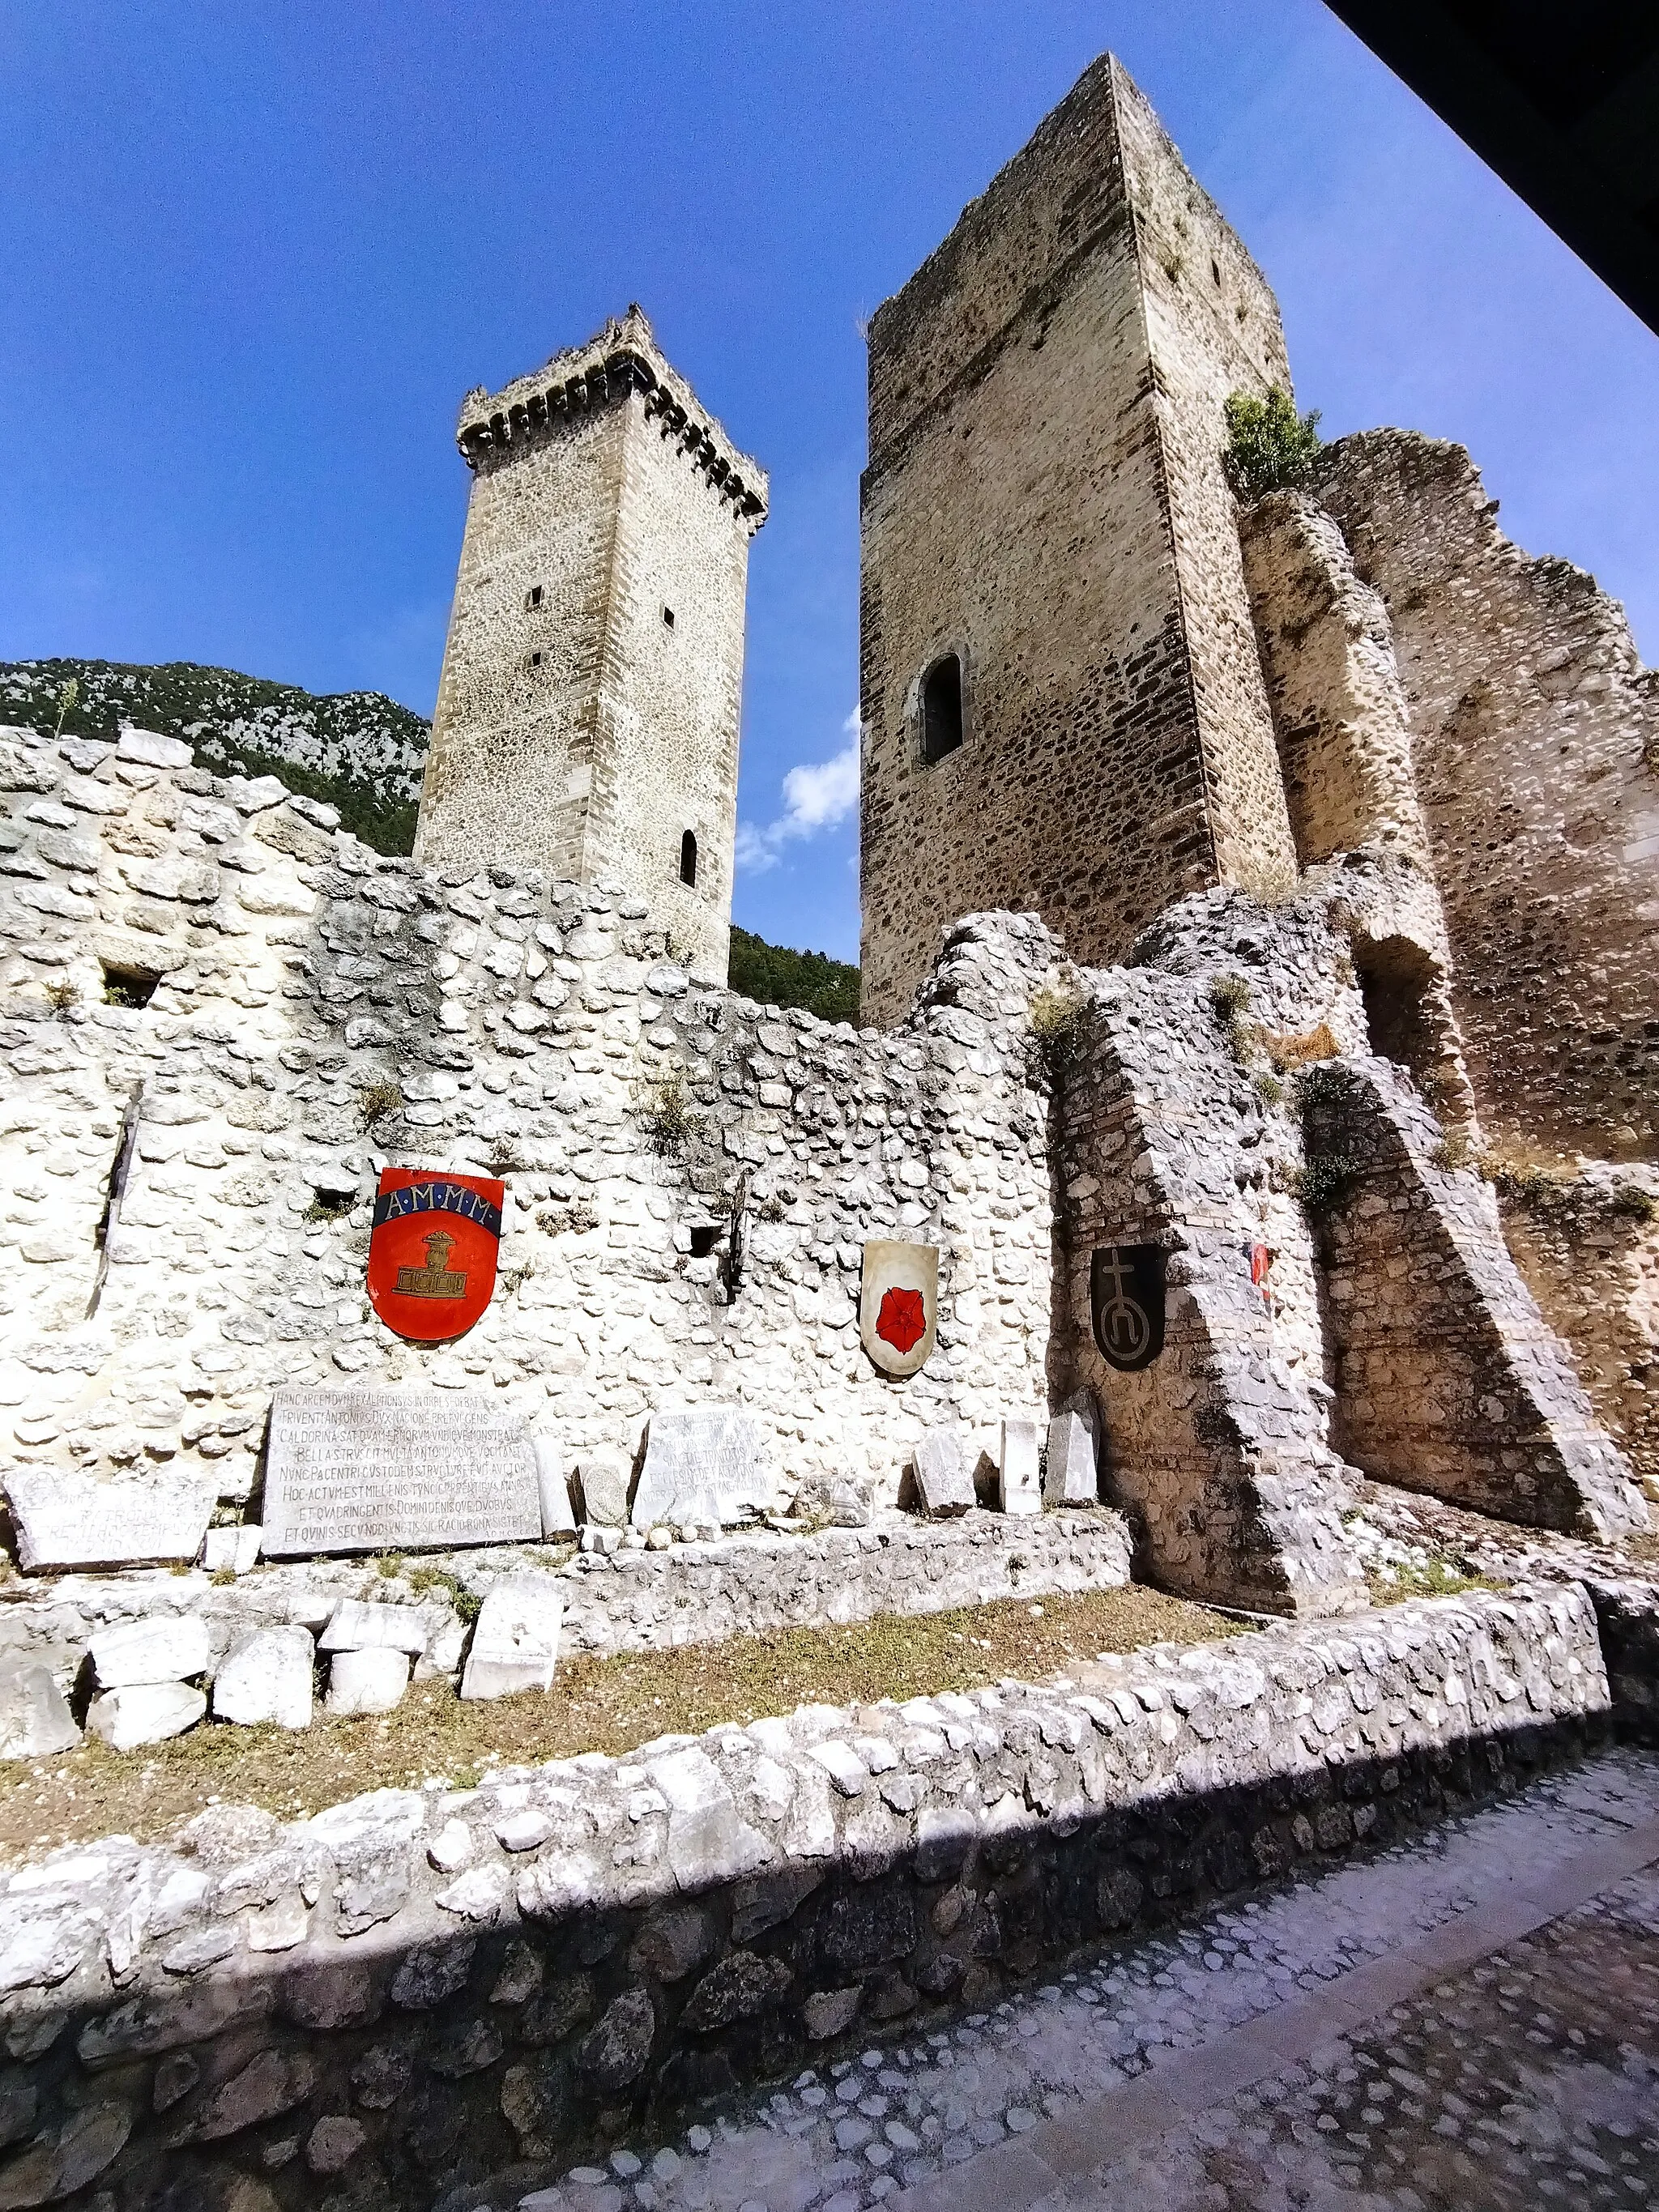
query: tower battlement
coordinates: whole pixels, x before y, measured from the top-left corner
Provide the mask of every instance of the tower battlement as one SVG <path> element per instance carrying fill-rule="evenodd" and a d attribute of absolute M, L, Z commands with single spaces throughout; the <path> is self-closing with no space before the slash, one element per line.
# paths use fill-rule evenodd
<path fill-rule="evenodd" d="M 768 512 L 768 477 L 755 460 L 739 449 L 658 349 L 650 322 L 637 305 L 631 305 L 625 318 L 611 319 L 586 343 L 556 353 L 542 368 L 515 379 L 496 394 L 480 386 L 467 394 L 460 410 L 456 441 L 463 457 L 474 471 L 497 467 L 507 458 L 520 458 L 542 438 L 582 423 L 636 392 L 644 396 L 646 417 L 690 465 L 699 471 L 752 532 L 763 524 Z"/>

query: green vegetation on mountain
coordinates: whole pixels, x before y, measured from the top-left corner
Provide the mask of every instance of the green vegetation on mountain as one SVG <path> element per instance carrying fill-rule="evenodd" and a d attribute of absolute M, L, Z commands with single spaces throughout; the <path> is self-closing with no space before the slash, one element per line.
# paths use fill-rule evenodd
<path fill-rule="evenodd" d="M 0 720 L 48 731 L 79 735 L 113 740 L 125 722 L 189 742 L 201 766 L 215 773 L 278 776 L 291 790 L 337 806 L 344 826 L 381 853 L 407 854 L 412 848 L 416 812 L 429 728 L 421 716 L 378 692 L 314 696 L 297 687 L 185 662 L 146 666 L 70 658 L 0 664 Z"/>
<path fill-rule="evenodd" d="M 112 741 L 125 723 L 184 740 L 204 769 L 219 775 L 275 775 L 294 792 L 337 807 L 343 826 L 379 852 L 403 856 L 411 852 L 429 726 L 421 716 L 379 693 L 314 695 L 294 686 L 188 662 L 149 666 L 75 659 L 0 663 L 0 723 Z M 802 1007 L 829 1021 L 858 1021 L 860 969 L 819 953 L 774 945 L 735 927 L 731 933 L 730 987 L 758 1004 Z"/>
<path fill-rule="evenodd" d="M 827 1020 L 856 1023 L 859 1018 L 860 969 L 819 953 L 775 946 L 736 926 L 732 929 L 728 979 L 731 988 L 758 1004 L 801 1007 Z"/>

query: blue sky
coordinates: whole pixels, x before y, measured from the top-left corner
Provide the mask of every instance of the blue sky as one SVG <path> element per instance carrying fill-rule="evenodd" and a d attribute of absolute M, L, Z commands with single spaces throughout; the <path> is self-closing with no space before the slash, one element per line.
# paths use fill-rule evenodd
<path fill-rule="evenodd" d="M 462 392 L 523 372 L 638 298 L 671 356 L 772 477 L 773 512 L 751 565 L 741 814 L 748 825 L 736 918 L 773 939 L 856 957 L 856 826 L 846 755 L 857 681 L 857 478 L 864 452 L 863 316 L 902 281 L 1099 50 L 1116 49 L 1279 291 L 1301 404 L 1322 408 L 1327 433 L 1395 422 L 1468 443 L 1520 544 L 1577 560 L 1625 602 L 1650 660 L 1659 656 L 1659 343 L 1315 0 L 1249 9 L 1218 0 L 612 0 L 590 9 L 426 0 L 64 6 L 0 0 L 0 392 L 10 434 L 0 520 L 0 659 L 61 653 L 218 663 L 323 690 L 376 688 L 430 711 L 467 488 L 451 438 Z"/>

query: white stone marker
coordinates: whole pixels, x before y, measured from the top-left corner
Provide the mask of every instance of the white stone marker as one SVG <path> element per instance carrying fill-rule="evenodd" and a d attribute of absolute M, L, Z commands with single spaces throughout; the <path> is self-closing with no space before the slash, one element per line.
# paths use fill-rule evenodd
<path fill-rule="evenodd" d="M 185 1614 L 152 1616 L 116 1625 L 92 1637 L 90 1652 L 98 1688 L 107 1691 L 146 1685 L 179 1682 L 204 1672 L 210 1663 L 210 1646 L 207 1625 L 200 1617 Z"/>
<path fill-rule="evenodd" d="M 767 1511 L 775 1504 L 775 1486 L 757 1420 L 737 1407 L 711 1404 L 693 1409 L 659 1411 L 651 1416 L 646 1462 L 634 1496 L 632 1525 L 647 1529 L 659 1525 L 727 1526 Z"/>
<path fill-rule="evenodd" d="M 1043 1503 L 1051 1507 L 1094 1504 L 1098 1499 L 1098 1488 L 1095 1441 L 1080 1413 L 1067 1410 L 1056 1416 L 1049 1425 L 1043 1491 Z"/>
<path fill-rule="evenodd" d="M 25 1570 L 196 1559 L 216 1499 L 216 1483 L 175 1471 L 149 1477 L 120 1477 L 104 1481 L 61 1468 L 18 1466 L 7 1472 L 6 1485 L 17 1534 L 19 1565 Z"/>
<path fill-rule="evenodd" d="M 319 1640 L 321 1650 L 330 1653 L 387 1650 L 418 1656 L 425 1649 L 434 1630 L 434 1620 L 423 1606 L 367 1602 L 346 1597 L 337 1605 Z"/>
<path fill-rule="evenodd" d="M 287 1388 L 273 1395 L 264 1495 L 264 1549 L 267 1558 L 361 1551 L 405 1551 L 538 1540 L 543 1530 L 537 1457 L 528 1430 L 491 1398 L 459 1390 Z"/>
<path fill-rule="evenodd" d="M 202 1559 L 204 1569 L 212 1573 L 228 1570 L 240 1577 L 250 1571 L 258 1559 L 264 1531 L 257 1523 L 209 1528 L 204 1539 Z"/>
<path fill-rule="evenodd" d="M 410 1675 L 409 1654 L 390 1647 L 335 1651 L 331 1660 L 325 1710 L 335 1715 L 360 1715 L 382 1713 L 394 1709 L 403 1698 Z"/>
<path fill-rule="evenodd" d="M 80 1731 L 49 1668 L 41 1663 L 12 1660 L 0 1665 L 0 1759 L 23 1759 L 50 1756 L 75 1747 L 81 1741 Z"/>
<path fill-rule="evenodd" d="M 125 1751 L 179 1735 L 200 1721 L 207 1711 L 207 1698 L 202 1691 L 177 1682 L 136 1686 L 106 1692 L 94 1698 L 88 1712 L 88 1729 L 114 1750 Z"/>
<path fill-rule="evenodd" d="M 917 1490 L 927 1514 L 933 1517 L 953 1517 L 971 1510 L 975 1504 L 975 1492 L 960 1431 L 953 1428 L 936 1427 L 925 1429 L 916 1445 L 914 1458 Z"/>
<path fill-rule="evenodd" d="M 459 1694 L 464 1698 L 496 1698 L 529 1690 L 548 1690 L 554 1678 L 563 1599 L 557 1582 L 552 1576 L 528 1571 L 498 1581 L 485 1597 L 475 1628 Z"/>
<path fill-rule="evenodd" d="M 219 1668 L 213 1685 L 213 1711 L 217 1719 L 247 1725 L 271 1723 L 295 1730 L 307 1729 L 312 1723 L 313 1648 L 310 1632 L 302 1626 L 290 1626 L 258 1630 L 235 1644 Z"/>
<path fill-rule="evenodd" d="M 1041 1513 L 1042 1502 L 1040 1481 L 1041 1429 L 1036 1419 L 1024 1418 L 1004 1419 L 1001 1430 L 1001 1446 L 999 1472 L 999 1507 L 1005 1514 L 1024 1516 Z"/>
<path fill-rule="evenodd" d="M 574 1535 L 577 1525 L 570 1493 L 570 1486 L 563 1464 L 562 1447 L 556 1436 L 538 1431 L 531 1439 L 536 1462 L 542 1536 L 545 1540 Z"/>

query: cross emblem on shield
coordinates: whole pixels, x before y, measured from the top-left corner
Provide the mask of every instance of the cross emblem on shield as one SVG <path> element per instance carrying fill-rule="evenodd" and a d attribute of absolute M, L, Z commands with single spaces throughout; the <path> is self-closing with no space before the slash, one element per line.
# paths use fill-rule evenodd
<path fill-rule="evenodd" d="M 1159 1247 L 1145 1244 L 1097 1248 L 1091 1260 L 1091 1290 L 1094 1336 L 1102 1355 L 1111 1366 L 1123 1372 L 1144 1368 L 1158 1357 L 1164 1345 L 1165 1300 L 1164 1255 Z"/>

